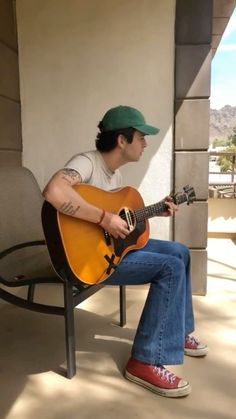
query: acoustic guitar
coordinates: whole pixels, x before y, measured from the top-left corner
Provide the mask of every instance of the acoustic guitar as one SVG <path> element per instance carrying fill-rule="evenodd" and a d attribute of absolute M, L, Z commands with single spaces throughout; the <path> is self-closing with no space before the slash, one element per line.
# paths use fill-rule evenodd
<path fill-rule="evenodd" d="M 63 278 L 68 277 L 68 273 L 83 283 L 90 284 L 100 283 L 108 278 L 114 271 L 122 259 L 129 251 L 142 248 L 147 243 L 149 236 L 149 218 L 156 216 L 166 210 L 166 205 L 164 200 L 152 205 L 145 206 L 142 198 L 139 192 L 134 188 L 129 186 L 113 191 L 106 191 L 91 185 L 81 183 L 73 187 L 85 200 L 98 207 L 102 207 L 106 211 L 119 214 L 127 223 L 130 233 L 124 240 L 120 238 L 116 239 L 101 227 L 93 223 L 70 216 L 64 214 L 58 211 L 49 203 L 45 201 L 42 208 L 42 220 L 45 237 L 52 263 L 58 275 Z M 196 200 L 194 189 L 189 186 L 185 186 L 182 193 L 178 193 L 172 196 L 174 202 L 178 205 L 186 202 L 189 204 Z"/>

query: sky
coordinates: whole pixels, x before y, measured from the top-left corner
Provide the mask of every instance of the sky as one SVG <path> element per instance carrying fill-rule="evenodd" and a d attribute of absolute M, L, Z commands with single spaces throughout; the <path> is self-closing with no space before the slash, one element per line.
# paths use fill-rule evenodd
<path fill-rule="evenodd" d="M 211 70 L 211 88 L 210 107 L 213 109 L 219 109 L 226 105 L 236 106 L 236 8 L 235 8 L 219 44 L 217 51 L 212 61 Z"/>

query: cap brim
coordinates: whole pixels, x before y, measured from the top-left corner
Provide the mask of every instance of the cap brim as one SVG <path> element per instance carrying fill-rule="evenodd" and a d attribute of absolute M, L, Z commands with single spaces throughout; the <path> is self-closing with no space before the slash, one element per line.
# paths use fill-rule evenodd
<path fill-rule="evenodd" d="M 160 129 L 156 127 L 154 127 L 150 125 L 145 124 L 143 125 L 136 126 L 132 127 L 143 133 L 146 135 L 154 135 L 158 133 L 159 133 Z"/>

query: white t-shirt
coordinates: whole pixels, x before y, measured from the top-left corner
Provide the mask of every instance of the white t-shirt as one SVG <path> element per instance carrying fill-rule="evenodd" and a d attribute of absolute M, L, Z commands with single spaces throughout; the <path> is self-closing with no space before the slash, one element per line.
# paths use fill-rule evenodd
<path fill-rule="evenodd" d="M 98 150 L 90 151 L 75 155 L 68 161 L 64 167 L 75 170 L 80 174 L 83 183 L 87 183 L 101 188 L 105 190 L 110 190 L 118 188 L 122 186 L 122 177 L 120 172 L 118 169 L 113 172 L 109 169 L 107 167 L 103 158 L 101 154 Z"/>

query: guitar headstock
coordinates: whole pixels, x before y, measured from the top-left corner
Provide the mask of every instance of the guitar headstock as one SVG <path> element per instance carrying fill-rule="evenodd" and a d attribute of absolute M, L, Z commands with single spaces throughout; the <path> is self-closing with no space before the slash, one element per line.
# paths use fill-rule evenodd
<path fill-rule="evenodd" d="M 187 202 L 187 206 L 188 205 L 192 203 L 196 200 L 196 195 L 193 187 L 187 185 L 183 187 L 183 191 L 185 192 L 181 193 L 179 192 L 175 194 L 173 198 L 175 203 L 178 205 L 184 202 Z"/>

